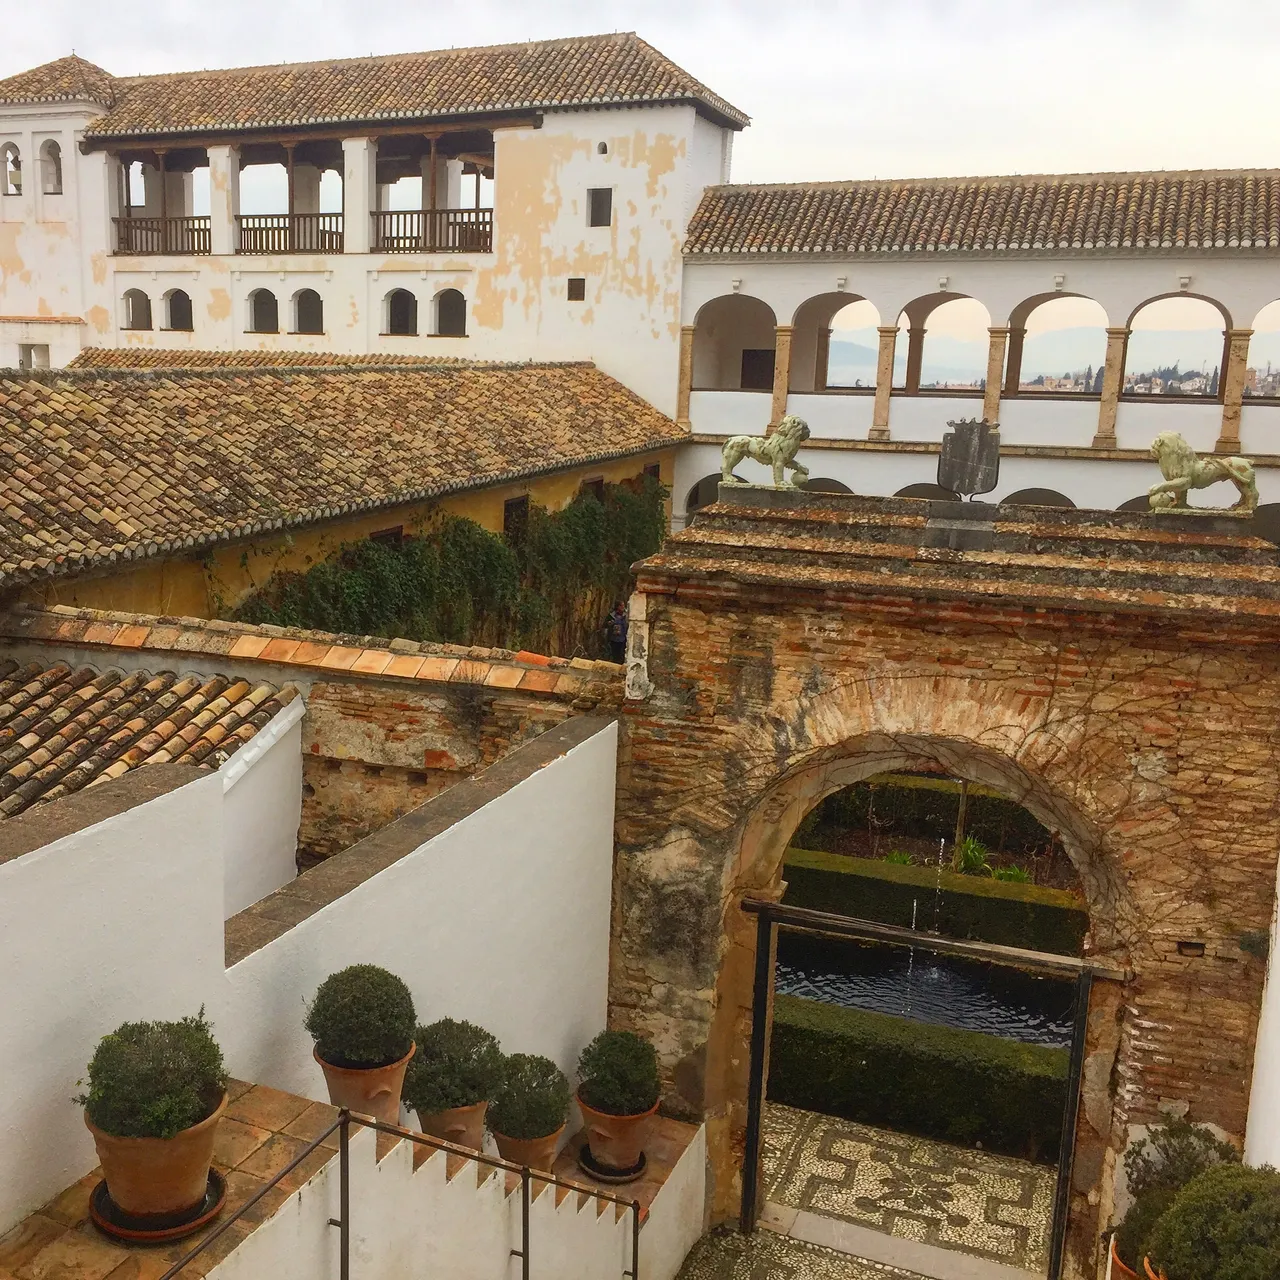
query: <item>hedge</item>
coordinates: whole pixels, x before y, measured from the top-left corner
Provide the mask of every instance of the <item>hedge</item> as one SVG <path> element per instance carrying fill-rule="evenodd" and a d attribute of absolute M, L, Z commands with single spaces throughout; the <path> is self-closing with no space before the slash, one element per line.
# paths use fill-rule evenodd
<path fill-rule="evenodd" d="M 985 1150 L 1046 1162 L 1057 1161 L 1070 1051 L 1026 1044 L 978 1033 L 925 1024 L 794 996 L 776 995 L 767 1094 L 774 1102 L 966 1146 L 980 1142 Z"/>
<path fill-rule="evenodd" d="M 950 871 L 792 848 L 787 853 L 783 872 L 787 887 L 783 901 L 787 904 L 842 914 L 910 928 L 915 901 L 917 928 L 935 930 L 948 936 L 1060 954 L 1081 955 L 1089 917 L 1077 898 L 1067 891 L 956 873 Z"/>
<path fill-rule="evenodd" d="M 896 835 L 951 842 L 954 836 L 960 805 L 961 783 L 947 778 L 886 773 L 852 785 L 825 798 L 804 820 L 802 836 L 819 840 L 830 830 L 892 831 Z M 989 847 L 1023 855 L 1034 854 L 1053 845 L 1053 834 L 1020 805 L 989 788 L 969 784 L 964 831 Z"/>

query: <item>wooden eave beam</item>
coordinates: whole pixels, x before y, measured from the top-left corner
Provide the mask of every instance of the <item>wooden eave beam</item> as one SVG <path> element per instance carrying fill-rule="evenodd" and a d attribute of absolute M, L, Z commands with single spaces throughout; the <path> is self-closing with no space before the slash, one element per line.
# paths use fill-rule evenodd
<path fill-rule="evenodd" d="M 311 127 L 298 126 L 278 130 L 265 128 L 213 131 L 207 133 L 185 132 L 90 136 L 83 139 L 79 147 L 85 155 L 101 150 L 116 153 L 151 151 L 160 146 L 171 148 L 250 145 L 256 143 L 280 144 L 365 137 L 372 139 L 410 135 L 422 138 L 431 131 L 440 134 L 522 127 L 539 129 L 543 123 L 543 112 L 462 115 L 441 122 L 428 119 L 416 121 L 354 121 L 346 125 L 328 123 Z"/>

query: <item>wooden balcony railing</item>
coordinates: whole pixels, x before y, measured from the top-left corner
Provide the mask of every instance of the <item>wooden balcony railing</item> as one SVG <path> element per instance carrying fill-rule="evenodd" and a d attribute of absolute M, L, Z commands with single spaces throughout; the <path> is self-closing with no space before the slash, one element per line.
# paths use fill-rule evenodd
<path fill-rule="evenodd" d="M 377 211 L 373 213 L 373 250 L 377 252 L 490 252 L 492 247 L 492 209 L 440 209 L 432 210 Z"/>
<path fill-rule="evenodd" d="M 211 251 L 210 216 L 165 217 L 126 217 L 113 218 L 116 229 L 116 253 L 143 255 L 173 254 L 182 255 L 208 255 Z"/>
<path fill-rule="evenodd" d="M 237 215 L 239 252 L 243 254 L 265 254 L 294 252 L 315 253 L 342 253 L 344 246 L 342 213 L 297 213 L 291 214 Z"/>

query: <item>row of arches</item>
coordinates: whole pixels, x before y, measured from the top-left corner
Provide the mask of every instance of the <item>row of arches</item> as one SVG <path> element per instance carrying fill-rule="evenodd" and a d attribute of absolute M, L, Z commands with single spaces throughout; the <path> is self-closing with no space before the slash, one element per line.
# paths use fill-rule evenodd
<path fill-rule="evenodd" d="M 61 146 L 55 139 L 47 139 L 41 144 L 38 154 L 42 194 L 51 195 L 61 194 L 63 189 L 62 160 Z M 20 149 L 16 143 L 7 142 L 0 146 L 0 194 L 20 196 L 23 190 L 23 175 Z"/>
<path fill-rule="evenodd" d="M 432 333 L 441 336 L 466 336 L 466 299 L 457 289 L 444 289 L 431 298 Z M 415 335 L 419 333 L 418 298 L 406 288 L 389 291 L 384 301 L 384 333 L 394 335 Z M 290 332 L 297 334 L 324 334 L 324 302 L 315 289 L 305 288 L 296 291 L 288 301 Z M 246 332 L 277 333 L 281 331 L 281 302 L 271 290 L 258 287 L 247 296 Z M 161 295 L 162 330 L 191 331 L 195 328 L 191 297 L 183 289 L 172 289 Z M 131 330 L 149 330 L 154 327 L 152 301 L 145 291 L 133 287 L 123 294 L 124 311 L 123 328 Z"/>
<path fill-rule="evenodd" d="M 1220 395 L 1232 318 L 1224 305 L 1209 297 L 1180 293 L 1149 299 L 1127 316 L 1121 394 L 1216 398 Z M 1025 299 L 1007 318 L 1008 336 L 1002 373 L 1002 394 L 1100 396 L 1108 351 L 1109 316 L 1098 302 L 1080 294 L 1057 292 Z M 891 386 L 905 392 L 981 393 L 988 377 L 991 328 L 997 323 L 980 300 L 941 290 L 910 301 L 887 330 L 893 335 Z M 873 391 L 888 369 L 882 319 L 873 303 L 860 295 L 833 292 L 806 300 L 791 317 L 788 390 L 799 392 L 832 390 Z M 763 299 L 737 292 L 710 300 L 697 312 L 693 335 L 692 390 L 773 390 L 778 317 Z M 1280 300 L 1263 308 L 1253 320 L 1244 395 L 1280 395 Z"/>

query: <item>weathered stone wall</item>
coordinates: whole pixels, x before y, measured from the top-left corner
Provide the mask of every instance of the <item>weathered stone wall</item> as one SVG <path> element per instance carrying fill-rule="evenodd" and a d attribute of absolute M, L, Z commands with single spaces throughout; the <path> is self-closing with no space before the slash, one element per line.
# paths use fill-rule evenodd
<path fill-rule="evenodd" d="M 651 1035 L 663 1055 L 668 1109 L 709 1120 L 716 1217 L 737 1213 L 755 925 L 735 908 L 741 897 L 780 894 L 782 856 L 795 825 L 823 795 L 885 768 L 935 767 L 1002 790 L 1060 834 L 1080 873 L 1091 915 L 1090 951 L 1132 977 L 1095 985 L 1076 1162 L 1069 1275 L 1094 1275 L 1097 1232 L 1109 1212 L 1114 1163 L 1130 1124 L 1149 1120 L 1170 1102 L 1242 1138 L 1264 966 L 1240 947 L 1241 935 L 1270 924 L 1280 832 L 1277 721 L 1280 716 L 1280 639 L 1274 626 L 1039 608 L 981 598 L 938 602 L 677 577 L 656 572 L 640 579 L 644 595 L 635 601 L 619 809 L 612 1000 L 613 1021 Z"/>

